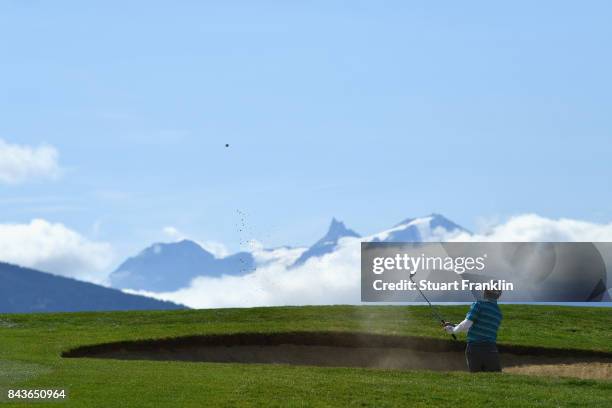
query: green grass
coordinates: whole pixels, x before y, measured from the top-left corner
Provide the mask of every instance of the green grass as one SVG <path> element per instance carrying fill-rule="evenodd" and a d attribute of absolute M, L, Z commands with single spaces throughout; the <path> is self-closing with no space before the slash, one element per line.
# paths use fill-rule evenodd
<path fill-rule="evenodd" d="M 0 315 L 0 389 L 15 388 L 37 389 L 64 388 L 69 391 L 68 406 L 138 407 L 143 406 L 201 407 L 206 406 L 370 406 L 375 407 L 424 406 L 607 406 L 612 394 L 611 382 L 535 377 L 504 374 L 473 374 L 458 372 L 401 371 L 341 368 L 144 361 L 122 361 L 95 359 L 62 359 L 61 352 L 75 346 L 130 339 L 156 338 L 209 333 L 312 331 L 351 331 L 446 338 L 425 307 L 369 306 L 365 307 L 333 306 L 329 307 L 297 307 L 154 312 L 136 312 Z M 503 305 L 504 318 L 499 338 L 500 343 L 612 352 L 612 315 L 608 308 L 585 308 Z M 467 306 L 448 306 L 440 310 L 448 320 L 459 321 L 465 314 Z M 26 406 L 26 402 L 7 403 L 3 406 Z"/>

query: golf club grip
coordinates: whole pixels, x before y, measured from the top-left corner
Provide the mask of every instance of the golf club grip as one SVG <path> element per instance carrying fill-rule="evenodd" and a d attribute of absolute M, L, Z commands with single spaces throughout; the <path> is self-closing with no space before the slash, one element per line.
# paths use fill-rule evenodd
<path fill-rule="evenodd" d="M 455 334 L 453 333 L 451 333 L 452 338 L 455 340 L 457 340 L 457 338 Z M 447 323 L 448 322 L 446 322 L 442 319 L 440 319 L 441 322 L 443 326 Z"/>

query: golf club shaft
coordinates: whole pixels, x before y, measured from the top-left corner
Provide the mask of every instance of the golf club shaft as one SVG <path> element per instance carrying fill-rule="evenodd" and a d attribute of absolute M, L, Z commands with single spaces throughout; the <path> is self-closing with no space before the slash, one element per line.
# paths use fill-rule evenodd
<path fill-rule="evenodd" d="M 433 306 L 429 300 L 417 285 L 417 289 L 421 295 L 426 301 L 435 317 L 440 321 L 443 327 L 445 326 L 446 322 L 442 317 L 434 306 Z M 455 333 L 451 333 L 452 339 L 457 340 Z M 414 282 L 411 276 L 410 280 L 414 283 Z"/>

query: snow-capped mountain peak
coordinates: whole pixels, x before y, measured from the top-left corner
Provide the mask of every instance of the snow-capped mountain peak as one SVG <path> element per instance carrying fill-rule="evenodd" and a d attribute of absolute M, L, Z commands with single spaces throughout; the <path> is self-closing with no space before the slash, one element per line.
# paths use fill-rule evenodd
<path fill-rule="evenodd" d="M 336 244 L 339 239 L 345 237 L 360 237 L 360 235 L 354 231 L 346 227 L 344 223 L 340 221 L 333 217 L 331 223 L 325 236 L 314 245 L 320 244 L 323 245 L 328 243 L 332 243 Z"/>
<path fill-rule="evenodd" d="M 303 253 L 292 266 L 297 266 L 302 264 L 312 257 L 318 257 L 334 251 L 338 243 L 341 238 L 350 237 L 358 238 L 361 236 L 354 231 L 346 227 L 344 223 L 333 217 L 326 235 L 318 241 Z"/>
<path fill-rule="evenodd" d="M 380 242 L 416 242 L 444 240 L 450 236 L 462 233 L 468 233 L 469 231 L 439 214 L 434 213 L 427 216 L 415 218 L 409 218 L 403 221 L 391 228 L 366 238 L 365 241 Z"/>

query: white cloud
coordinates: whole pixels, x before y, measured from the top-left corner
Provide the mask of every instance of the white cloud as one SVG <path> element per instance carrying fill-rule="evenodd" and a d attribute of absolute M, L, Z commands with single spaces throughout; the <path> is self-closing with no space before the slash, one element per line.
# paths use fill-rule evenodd
<path fill-rule="evenodd" d="M 203 248 L 214 255 L 217 258 L 222 258 L 230 255 L 230 252 L 224 244 L 214 241 L 194 241 L 198 244 Z"/>
<path fill-rule="evenodd" d="M 163 233 L 170 239 L 173 241 L 180 241 L 184 239 L 185 239 L 185 235 L 180 232 L 177 228 L 171 226 L 167 226 L 162 229 Z"/>
<path fill-rule="evenodd" d="M 602 224 L 562 218 L 557 220 L 543 217 L 533 214 L 526 214 L 513 217 L 504 223 L 488 227 L 485 233 L 468 234 L 464 233 L 450 237 L 449 241 L 498 242 L 537 242 L 541 241 L 562 242 L 572 242 L 591 241 L 608 242 L 612 241 L 612 223 Z"/>
<path fill-rule="evenodd" d="M 58 152 L 54 147 L 47 145 L 42 145 L 35 147 L 24 145 L 10 144 L 0 138 L 0 183 L 9 184 L 18 184 L 32 179 L 41 178 L 55 178 L 59 176 L 60 172 L 60 168 L 58 162 Z"/>
<path fill-rule="evenodd" d="M 7 262 L 56 274 L 99 283 L 104 283 L 108 274 L 108 270 L 113 261 L 113 251 L 109 244 L 89 241 L 81 235 L 59 223 L 51 223 L 42 219 L 34 219 L 28 224 L 0 224 L 0 261 Z"/>
<path fill-rule="evenodd" d="M 263 253 L 261 248 L 256 248 L 253 252 L 260 265 L 254 272 L 245 276 L 225 276 L 218 278 L 199 277 L 193 280 L 188 288 L 168 293 L 155 293 L 136 291 L 131 292 L 177 302 L 194 308 L 318 304 L 356 304 L 360 302 L 360 239 L 344 238 L 335 251 L 320 258 L 312 258 L 300 267 L 288 268 L 304 249 L 279 249 L 272 255 Z M 441 230 L 430 231 L 427 241 L 445 239 L 453 241 L 612 241 L 612 224 L 600 224 L 568 219 L 555 220 L 532 214 L 514 216 L 507 221 L 492 227 L 488 225 L 486 232 L 473 234 L 464 233 L 445 236 Z"/>
<path fill-rule="evenodd" d="M 262 243 L 255 240 L 249 241 L 250 250 L 257 266 L 263 266 L 275 263 L 287 267 L 293 264 L 302 254 L 308 248 L 300 248 L 282 247 L 270 249 L 265 249 Z"/>

